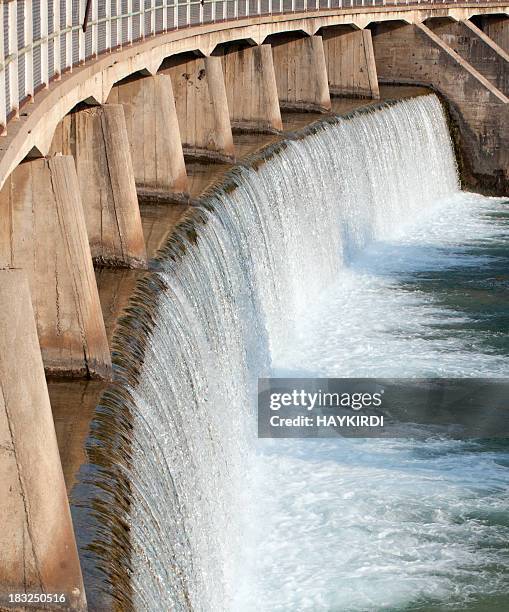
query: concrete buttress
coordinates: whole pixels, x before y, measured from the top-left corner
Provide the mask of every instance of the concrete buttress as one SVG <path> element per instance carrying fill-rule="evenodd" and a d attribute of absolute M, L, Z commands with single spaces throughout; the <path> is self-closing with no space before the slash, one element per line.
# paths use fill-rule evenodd
<path fill-rule="evenodd" d="M 134 268 L 146 266 L 147 260 L 128 137 L 127 133 L 123 106 L 118 103 L 76 110 L 65 117 L 56 129 L 51 152 L 74 156 L 92 256 L 97 264 L 123 266 Z"/>
<path fill-rule="evenodd" d="M 330 91 L 332 95 L 363 97 L 378 99 L 380 97 L 375 60 L 370 30 L 354 30 L 342 28 L 326 28 L 322 33 L 324 51 Z"/>
<path fill-rule="evenodd" d="M 166 59 L 159 70 L 163 74 L 169 74 L 171 78 L 184 154 L 193 157 L 224 161 L 233 161 L 235 154 L 226 91 L 223 74 L 221 58 L 216 56 L 206 57 L 198 57 L 187 54 L 183 57 L 178 55 Z"/>
<path fill-rule="evenodd" d="M 185 200 L 188 187 L 187 176 L 171 79 L 169 75 L 158 75 L 127 79 L 114 86 L 108 98 L 108 103 L 117 103 L 123 106 L 134 174 L 138 195 L 145 200 L 161 200 L 168 199 Z"/>
<path fill-rule="evenodd" d="M 272 47 L 277 87 L 281 108 L 285 109 L 324 112 L 330 111 L 331 106 L 322 36 L 308 36 L 300 38 L 295 38 L 289 34 L 285 36 L 269 37 Z"/>
<path fill-rule="evenodd" d="M 107 378 L 111 377 L 111 361 L 98 294 L 74 162 L 69 155 L 27 161 L 19 165 L 7 180 L 0 194 L 0 267 L 24 269 L 28 278 L 44 365 L 49 375 L 84 376 Z"/>
<path fill-rule="evenodd" d="M 57 443 L 28 285 L 25 274 L 19 270 L 0 270 L 0 481 L 3 485 L 0 500 L 0 515 L 3 519 L 0 534 L 0 608 L 19 610 L 48 609 L 44 606 L 9 604 L 9 594 L 60 595 L 66 600 L 52 605 L 50 609 L 83 612 L 87 607 L 80 566 Z"/>
<path fill-rule="evenodd" d="M 271 133 L 281 131 L 283 127 L 282 123 L 271 45 L 244 46 L 237 44 L 223 49 L 221 55 L 223 62 L 223 66 L 228 103 L 232 127 L 239 130 Z"/>

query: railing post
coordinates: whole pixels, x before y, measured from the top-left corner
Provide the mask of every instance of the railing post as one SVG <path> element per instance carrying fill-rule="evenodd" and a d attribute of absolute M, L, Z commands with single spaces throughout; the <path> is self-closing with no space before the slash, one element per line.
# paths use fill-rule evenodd
<path fill-rule="evenodd" d="M 6 117 L 6 106 L 5 85 L 6 73 L 5 75 L 6 68 L 5 64 L 4 41 L 4 31 L 3 22 L 0 25 L 0 133 L 5 136 L 6 132 L 6 123 L 7 125 Z M 2 8 L 2 22 L 3 20 L 3 6 Z"/>
<path fill-rule="evenodd" d="M 116 20 L 117 42 L 117 46 L 121 47 L 123 46 L 122 37 L 122 20 L 121 16 L 122 12 L 121 7 L 121 0 L 116 0 Z"/>
<path fill-rule="evenodd" d="M 127 4 L 128 16 L 128 23 L 127 44 L 128 44 L 132 43 L 133 33 L 133 18 L 132 14 L 133 10 L 133 5 L 132 0 L 128 0 Z"/>
<path fill-rule="evenodd" d="M 166 32 L 168 28 L 166 27 L 168 26 L 167 21 L 167 11 L 168 3 L 164 0 L 163 3 L 162 8 L 163 12 L 162 25 L 162 32 Z"/>
<path fill-rule="evenodd" d="M 33 102 L 34 90 L 33 67 L 33 5 L 32 0 L 25 0 L 24 15 L 24 44 L 26 49 L 25 56 L 25 71 L 24 78 L 25 86 L 24 88 L 26 97 L 27 95 Z M 48 84 L 48 79 L 47 75 L 48 55 L 48 43 L 47 39 L 48 31 L 48 26 L 47 3 L 41 1 L 41 27 L 40 31 L 41 41 L 41 70 L 44 71 L 44 67 L 46 67 L 46 77 L 44 80 L 44 72 L 41 73 L 43 83 Z M 44 63 L 46 59 L 46 66 Z"/>
<path fill-rule="evenodd" d="M 78 17 L 78 24 L 79 26 L 77 31 L 78 33 L 78 63 L 80 64 L 85 61 L 86 48 L 85 47 L 85 34 L 83 31 L 82 25 L 84 21 L 85 3 L 81 1 L 79 2 Z"/>
<path fill-rule="evenodd" d="M 11 112 L 14 111 L 16 117 L 19 113 L 19 96 L 18 73 L 18 59 L 17 36 L 17 0 L 13 0 L 8 3 L 8 29 L 9 43 L 8 47 L 9 53 L 9 78 L 10 106 Z"/>
<path fill-rule="evenodd" d="M 98 54 L 98 27 L 97 23 L 98 19 L 98 0 L 92 0 L 92 13 L 91 17 L 92 25 L 91 23 L 92 33 L 92 56 L 97 58 Z M 106 1 L 102 0 L 100 1 Z"/>
<path fill-rule="evenodd" d="M 72 18 L 72 4 L 71 0 L 65 0 L 66 22 L 66 30 L 65 41 L 66 47 L 65 66 L 62 68 L 68 68 L 72 69 L 73 61 Z"/>
<path fill-rule="evenodd" d="M 48 2 L 41 2 L 41 10 L 40 14 L 41 22 L 41 45 L 40 43 L 41 51 L 41 83 L 47 86 L 49 82 L 48 65 Z M 25 45 L 27 40 L 26 35 L 25 34 Z"/>
<path fill-rule="evenodd" d="M 53 0 L 53 55 L 54 67 L 53 69 L 55 77 L 60 75 L 61 71 L 61 48 L 60 25 L 60 0 Z"/>
<path fill-rule="evenodd" d="M 139 18 L 140 20 L 140 36 L 143 40 L 144 39 L 146 35 L 145 24 L 145 15 L 146 11 L 145 4 L 145 0 L 140 0 L 140 13 L 141 13 Z"/>
<path fill-rule="evenodd" d="M 105 0 L 106 4 L 105 5 L 105 16 L 106 20 L 105 27 L 105 50 L 110 50 L 112 41 L 112 23 L 113 23 L 111 18 L 112 14 L 111 7 L 111 0 Z"/>
<path fill-rule="evenodd" d="M 191 21 L 191 0 L 187 0 L 186 9 L 186 26 L 189 26 Z M 213 13 L 214 17 L 213 15 L 212 21 L 214 21 L 215 12 L 214 9 L 214 3 L 212 6 Z"/>
<path fill-rule="evenodd" d="M 156 21 L 155 16 L 156 18 L 155 4 L 155 0 L 151 0 L 151 9 L 150 24 L 151 34 L 155 35 L 156 33 Z"/>

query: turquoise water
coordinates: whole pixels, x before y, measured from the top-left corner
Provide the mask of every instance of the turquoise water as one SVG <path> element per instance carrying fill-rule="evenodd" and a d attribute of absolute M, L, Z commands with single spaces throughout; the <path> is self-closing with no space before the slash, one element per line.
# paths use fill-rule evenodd
<path fill-rule="evenodd" d="M 258 485 L 265 513 L 256 520 L 263 528 L 262 542 L 253 556 L 258 577 L 257 604 L 263 610 L 379 611 L 501 611 L 509 608 L 509 443 L 506 439 L 457 441 L 439 437 L 426 440 L 275 440 L 261 443 Z M 300 318 L 295 336 L 284 349 L 274 373 L 309 376 L 507 377 L 509 370 L 509 202 L 460 193 L 437 202 L 420 217 L 415 217 L 390 238 L 377 241 L 349 260 L 337 279 Z"/>

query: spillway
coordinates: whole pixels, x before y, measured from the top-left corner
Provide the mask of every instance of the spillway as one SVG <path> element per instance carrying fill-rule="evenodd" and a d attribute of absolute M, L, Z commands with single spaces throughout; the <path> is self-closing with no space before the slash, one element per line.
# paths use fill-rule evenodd
<path fill-rule="evenodd" d="M 90 446 L 101 456 L 96 500 L 86 511 L 95 525 L 81 542 L 82 554 L 100 568 L 121 608 L 143 611 L 214 611 L 373 610 L 409 604 L 412 594 L 422 595 L 423 583 L 404 566 L 403 556 L 419 549 L 419 516 L 403 515 L 401 520 L 414 520 L 415 532 L 400 530 L 394 517 L 379 518 L 372 508 L 384 513 L 382 501 L 391 497 L 402 504 L 423 491 L 422 470 L 436 475 L 441 469 L 429 456 L 413 475 L 411 454 L 420 450 L 410 442 L 338 442 L 263 444 L 256 439 L 256 384 L 258 376 L 276 373 L 329 376 L 380 375 L 409 375 L 471 375 L 493 370 L 506 375 L 504 362 L 495 355 L 475 360 L 460 339 L 424 341 L 421 332 L 432 321 L 442 321 L 447 314 L 419 292 L 397 291 L 391 279 L 397 273 L 403 278 L 443 256 L 446 241 L 467 240 L 470 230 L 489 232 L 478 220 L 487 201 L 461 195 L 453 149 L 444 113 L 437 96 L 427 95 L 343 118 L 325 121 L 243 163 L 180 223 L 158 260 L 156 279 L 141 285 L 118 342 L 117 367 L 118 387 L 104 401 Z M 469 534 L 445 523 L 443 536 L 453 552 Z M 391 575 L 402 578 L 391 599 L 383 566 L 391 557 Z M 413 338 L 412 351 L 422 359 L 400 359 L 405 350 L 400 328 Z M 436 581 L 436 597 L 447 599 L 452 589 L 449 578 Z M 335 508 L 347 508 L 348 533 L 343 532 L 338 519 L 330 520 Z M 451 372 L 443 342 L 459 355 L 459 371 Z M 426 561 L 432 566 L 437 545 L 430 527 Z M 391 478 L 391 469 L 410 475 L 405 491 Z M 444 491 L 454 505 L 461 483 L 444 483 Z M 369 558 L 381 578 L 368 582 Z M 499 583 L 488 577 L 489 588 L 498 594 Z M 390 553 L 368 543 L 369 538 L 390 549 Z M 437 443 L 435 450 L 442 461 L 445 446 Z M 421 523 L 436 524 L 424 511 Z M 85 566 L 89 582 L 100 582 Z M 382 541 L 385 532 L 395 534 L 391 541 Z M 328 568 L 320 575 L 320 557 Z M 440 497 L 438 483 L 430 494 Z M 375 476 L 388 479 L 386 488 Z M 350 553 L 357 548 L 363 560 Z"/>

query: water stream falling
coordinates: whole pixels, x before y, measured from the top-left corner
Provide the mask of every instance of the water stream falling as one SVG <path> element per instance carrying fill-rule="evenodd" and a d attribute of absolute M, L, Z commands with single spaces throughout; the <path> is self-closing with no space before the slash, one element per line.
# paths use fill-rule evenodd
<path fill-rule="evenodd" d="M 137 385 L 131 389 L 129 538 L 132 549 L 130 572 L 133 608 L 138 611 L 308 611 L 406 609 L 423 598 L 457 605 L 461 597 L 498 597 L 507 556 L 500 544 L 506 523 L 485 525 L 474 513 L 490 507 L 495 514 L 509 508 L 494 494 L 509 483 L 504 468 L 496 465 L 499 448 L 482 453 L 473 443 L 390 441 L 258 441 L 255 436 L 255 393 L 257 376 L 271 372 L 324 376 L 508 375 L 500 347 L 473 346 L 465 321 L 469 320 L 415 285 L 419 271 L 483 267 L 491 256 L 456 248 L 473 237 L 487 241 L 501 234 L 498 225 L 480 217 L 503 204 L 461 192 L 447 125 L 439 100 L 431 94 L 325 124 L 302 137 L 274 147 L 264 158 L 235 170 L 227 187 L 215 192 L 178 227 L 161 260 L 159 276 L 164 284 Z M 473 548 L 478 544 L 489 546 L 484 557 Z"/>

